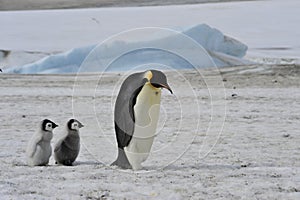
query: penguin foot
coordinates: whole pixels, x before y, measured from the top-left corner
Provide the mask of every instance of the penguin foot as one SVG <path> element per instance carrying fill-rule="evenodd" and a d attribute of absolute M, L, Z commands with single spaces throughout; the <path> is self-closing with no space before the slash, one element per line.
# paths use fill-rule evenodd
<path fill-rule="evenodd" d="M 118 160 L 117 160 L 110 165 L 112 166 L 117 166 L 123 169 L 132 169 L 132 166 L 128 163 L 123 163 Z"/>
<path fill-rule="evenodd" d="M 37 165 L 35 166 L 47 166 L 49 164 L 45 163 L 42 163 Z"/>
<path fill-rule="evenodd" d="M 74 165 L 73 164 L 70 160 L 65 160 L 63 163 L 63 165 L 70 166 Z"/>
<path fill-rule="evenodd" d="M 118 156 L 116 160 L 117 161 L 115 161 L 110 165 L 113 166 L 114 166 L 114 165 L 124 169 L 132 169 L 132 167 L 129 162 L 123 149 L 119 148 L 118 149 Z"/>

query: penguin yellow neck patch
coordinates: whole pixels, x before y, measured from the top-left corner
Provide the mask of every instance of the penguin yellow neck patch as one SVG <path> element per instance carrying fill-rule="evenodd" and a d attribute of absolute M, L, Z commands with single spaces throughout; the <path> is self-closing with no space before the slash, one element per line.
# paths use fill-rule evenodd
<path fill-rule="evenodd" d="M 148 81 L 150 81 L 153 76 L 152 72 L 150 71 L 148 71 L 146 72 L 144 77 L 147 78 Z"/>

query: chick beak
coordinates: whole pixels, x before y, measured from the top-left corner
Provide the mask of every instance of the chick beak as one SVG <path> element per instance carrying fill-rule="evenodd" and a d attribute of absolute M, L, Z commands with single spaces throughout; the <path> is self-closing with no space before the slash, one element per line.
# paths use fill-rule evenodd
<path fill-rule="evenodd" d="M 79 129 L 80 128 L 84 127 L 84 125 L 80 123 L 79 125 Z"/>

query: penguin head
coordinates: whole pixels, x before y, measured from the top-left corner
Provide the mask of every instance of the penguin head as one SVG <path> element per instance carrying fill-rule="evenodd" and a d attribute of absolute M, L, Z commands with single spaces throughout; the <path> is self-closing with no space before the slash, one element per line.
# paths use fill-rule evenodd
<path fill-rule="evenodd" d="M 70 119 L 67 124 L 67 126 L 69 130 L 73 130 L 77 131 L 81 128 L 85 126 L 82 124 L 82 123 L 75 119 Z"/>
<path fill-rule="evenodd" d="M 51 132 L 52 130 L 58 126 L 58 125 L 53 122 L 52 121 L 48 119 L 44 119 L 42 122 L 42 126 L 41 124 L 42 127 L 41 127 L 43 131 L 47 131 Z"/>
<path fill-rule="evenodd" d="M 163 72 L 156 70 L 150 70 L 145 73 L 145 78 L 150 82 L 153 87 L 158 88 L 164 88 L 169 90 L 172 95 L 173 93 L 169 85 L 168 85 L 166 76 Z"/>

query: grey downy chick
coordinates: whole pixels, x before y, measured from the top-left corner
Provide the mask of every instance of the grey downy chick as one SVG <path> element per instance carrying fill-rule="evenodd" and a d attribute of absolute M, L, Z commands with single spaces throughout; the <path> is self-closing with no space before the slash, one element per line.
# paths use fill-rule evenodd
<path fill-rule="evenodd" d="M 66 134 L 56 143 L 54 151 L 54 155 L 56 162 L 56 164 L 61 164 L 69 166 L 72 166 L 73 162 L 75 161 L 79 153 L 80 149 L 80 142 L 79 129 L 83 127 L 83 124 L 78 121 L 79 120 L 74 119 L 70 119 L 67 123 L 66 130 Z"/>

